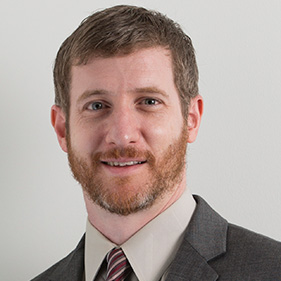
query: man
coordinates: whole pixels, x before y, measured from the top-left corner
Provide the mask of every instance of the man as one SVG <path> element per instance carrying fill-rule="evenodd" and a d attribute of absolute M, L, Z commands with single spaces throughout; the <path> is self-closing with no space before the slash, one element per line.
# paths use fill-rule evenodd
<path fill-rule="evenodd" d="M 230 224 L 211 209 L 203 199 L 192 195 L 186 186 L 185 159 L 187 143 L 195 142 L 203 110 L 203 99 L 198 93 L 198 74 L 194 51 L 190 38 L 171 20 L 159 13 L 132 6 L 117 6 L 96 13 L 84 20 L 78 28 L 62 45 L 58 53 L 54 69 L 54 78 L 56 94 L 55 104 L 52 108 L 52 122 L 62 149 L 67 152 L 70 166 L 75 179 L 81 184 L 88 214 L 86 234 L 72 253 L 33 280 L 125 280 L 139 280 L 143 281 L 168 280 L 281 280 L 281 247 L 280 243 Z"/>

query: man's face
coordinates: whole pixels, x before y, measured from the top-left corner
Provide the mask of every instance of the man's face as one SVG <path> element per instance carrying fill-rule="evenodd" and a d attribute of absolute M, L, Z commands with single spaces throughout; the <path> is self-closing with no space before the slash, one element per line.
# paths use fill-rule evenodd
<path fill-rule="evenodd" d="M 70 105 L 69 130 L 67 140 L 67 149 L 71 168 L 74 175 L 93 202 L 114 213 L 125 215 L 136 212 L 150 206 L 164 194 L 178 188 L 185 176 L 185 157 L 187 138 L 187 126 L 183 119 L 178 93 L 174 84 L 170 52 L 160 47 L 140 50 L 129 55 L 106 58 L 94 58 L 85 65 L 72 67 L 72 79 L 70 95 Z"/>

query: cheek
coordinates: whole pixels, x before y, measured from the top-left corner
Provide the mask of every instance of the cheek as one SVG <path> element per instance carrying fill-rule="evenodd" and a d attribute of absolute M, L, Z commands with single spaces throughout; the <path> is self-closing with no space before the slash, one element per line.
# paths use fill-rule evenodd
<path fill-rule="evenodd" d="M 182 126 L 181 125 L 171 124 L 168 122 L 164 123 L 166 124 L 156 124 L 154 123 L 152 127 L 148 126 L 146 127 L 145 136 L 146 141 L 151 149 L 152 149 L 153 153 L 158 154 L 156 153 L 161 153 L 169 147 L 180 135 Z"/>
<path fill-rule="evenodd" d="M 95 130 L 94 128 L 88 128 L 84 126 L 83 127 L 79 126 L 80 127 L 74 127 L 70 128 L 70 139 L 72 148 L 76 151 L 83 155 L 91 154 L 96 151 L 99 145 L 99 141 L 101 138 L 100 133 L 99 135 L 99 130 Z"/>
<path fill-rule="evenodd" d="M 183 126 L 183 119 L 181 113 L 179 113 L 174 110 L 169 113 L 170 114 L 162 115 L 157 117 L 152 120 L 145 120 L 145 125 L 148 129 L 149 133 L 159 137 L 163 137 L 167 139 L 172 138 L 170 139 L 176 138 L 176 139 L 180 136 Z"/>

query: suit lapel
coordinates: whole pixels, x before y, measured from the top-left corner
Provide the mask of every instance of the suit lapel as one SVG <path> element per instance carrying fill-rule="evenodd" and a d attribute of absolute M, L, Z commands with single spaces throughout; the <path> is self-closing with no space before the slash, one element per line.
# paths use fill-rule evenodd
<path fill-rule="evenodd" d="M 211 208 L 203 199 L 198 196 L 193 196 L 197 202 L 197 206 L 189 225 L 186 231 L 184 239 L 177 253 L 175 258 L 171 264 L 167 274 L 166 280 L 169 281 L 183 280 L 202 281 L 214 281 L 218 279 L 218 275 L 208 263 L 212 259 L 221 255 L 226 252 L 226 239 L 228 223 Z"/>
<path fill-rule="evenodd" d="M 190 280 L 195 281 L 213 281 L 217 280 L 218 276 L 216 272 L 210 267 L 205 259 L 194 249 L 192 247 L 189 243 L 184 243 L 178 252 L 176 257 L 172 263 L 168 271 L 168 274 L 165 280 L 168 281 Z"/>

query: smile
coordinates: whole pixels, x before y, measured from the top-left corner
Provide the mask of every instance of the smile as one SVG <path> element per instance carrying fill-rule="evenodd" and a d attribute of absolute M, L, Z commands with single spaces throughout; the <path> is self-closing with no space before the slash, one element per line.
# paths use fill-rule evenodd
<path fill-rule="evenodd" d="M 102 163 L 113 167 L 113 166 L 116 167 L 120 167 L 131 166 L 145 163 L 145 161 L 141 162 L 142 161 L 134 161 L 122 162 L 112 161 L 106 162 L 102 161 Z"/>

